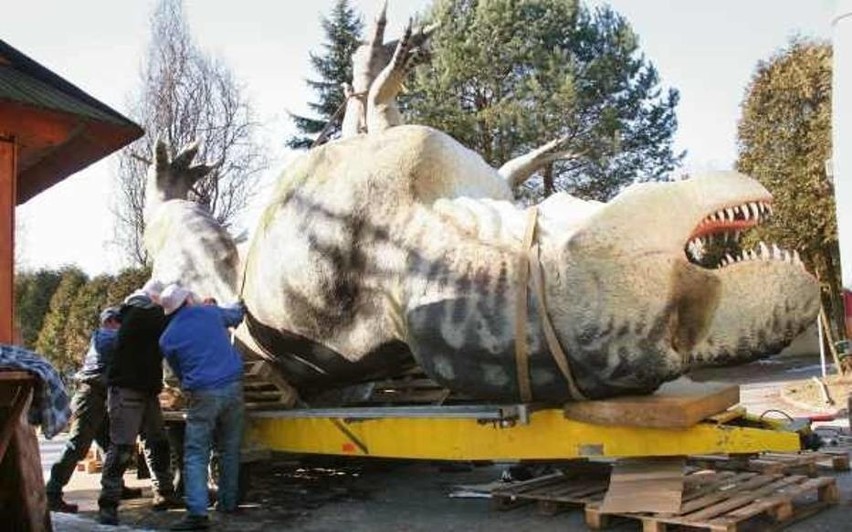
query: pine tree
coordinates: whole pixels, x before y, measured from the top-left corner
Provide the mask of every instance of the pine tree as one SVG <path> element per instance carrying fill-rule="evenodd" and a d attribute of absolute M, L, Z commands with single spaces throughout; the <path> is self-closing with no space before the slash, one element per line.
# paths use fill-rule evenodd
<path fill-rule="evenodd" d="M 661 180 L 683 157 L 672 152 L 673 135 L 677 125 L 674 110 L 679 98 L 676 90 L 662 90 L 656 70 L 640 51 L 638 37 L 624 18 L 606 6 L 592 11 L 577 0 L 437 0 L 429 17 L 442 23 L 433 41 L 431 68 L 420 69 L 402 101 L 407 122 L 429 125 L 450 133 L 496 167 L 557 137 L 570 137 L 567 149 L 580 155 L 575 159 L 556 163 L 550 175 L 530 180 L 528 192 L 532 200 L 557 190 L 564 190 L 588 199 L 607 200 L 633 181 Z"/>
<path fill-rule="evenodd" d="M 326 138 L 330 139 L 339 136 L 343 116 L 341 110 L 338 116 L 334 115 L 344 103 L 343 83 L 350 83 L 352 78 L 351 56 L 360 44 L 363 21 L 348 0 L 337 0 L 329 17 L 324 17 L 321 22 L 325 34 L 326 42 L 322 45 L 323 53 L 310 53 L 310 61 L 319 79 L 305 81 L 317 95 L 317 102 L 308 103 L 316 118 L 290 114 L 301 135 L 294 136 L 287 140 L 288 147 L 296 149 L 305 149 L 311 147 L 315 139 L 332 120 Z"/>

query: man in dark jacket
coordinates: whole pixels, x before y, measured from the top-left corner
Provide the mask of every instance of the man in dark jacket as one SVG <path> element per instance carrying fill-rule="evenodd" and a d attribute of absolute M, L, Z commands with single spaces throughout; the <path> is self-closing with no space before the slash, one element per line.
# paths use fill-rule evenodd
<path fill-rule="evenodd" d="M 100 315 L 100 327 L 94 331 L 81 370 L 75 375 L 78 385 L 71 404 L 73 414 L 68 441 L 59 460 L 52 466 L 49 480 L 46 487 L 49 510 L 68 513 L 77 513 L 78 505 L 66 503 L 63 499 L 63 489 L 70 479 L 78 462 L 84 458 L 91 446 L 93 439 L 104 452 L 109 446 L 109 426 L 107 414 L 107 406 L 106 367 L 113 354 L 119 325 L 119 308 L 110 307 L 103 310 Z M 140 497 L 141 489 L 122 487 L 122 499 Z"/>
<path fill-rule="evenodd" d="M 162 293 L 162 305 L 166 314 L 174 314 L 160 340 L 162 352 L 179 379 L 188 404 L 185 434 L 184 473 L 187 516 L 171 530 L 195 530 L 208 528 L 207 507 L 208 503 L 207 474 L 214 434 L 219 453 L 220 473 L 217 510 L 233 513 L 237 508 L 239 464 L 243 425 L 243 394 L 242 387 L 243 363 L 240 353 L 232 346 L 227 328 L 236 326 L 243 320 L 244 312 L 242 305 L 227 307 L 199 304 L 199 299 L 189 291 L 177 285 L 169 285 Z"/>
<path fill-rule="evenodd" d="M 99 499 L 99 522 L 103 524 L 118 524 L 117 508 L 120 500 L 122 477 L 133 456 L 137 436 L 141 435 L 145 444 L 145 457 L 153 476 L 154 498 L 154 510 L 163 510 L 181 505 L 174 495 L 169 461 L 169 445 L 165 433 L 158 395 L 162 388 L 162 356 L 157 342 L 166 325 L 166 320 L 163 310 L 156 301 L 159 295 L 159 283 L 150 282 L 126 299 L 121 308 L 121 324 L 118 333 L 114 357 L 107 369 L 108 406 L 110 425 L 110 443 L 104 464 L 101 483 L 102 489 Z"/>

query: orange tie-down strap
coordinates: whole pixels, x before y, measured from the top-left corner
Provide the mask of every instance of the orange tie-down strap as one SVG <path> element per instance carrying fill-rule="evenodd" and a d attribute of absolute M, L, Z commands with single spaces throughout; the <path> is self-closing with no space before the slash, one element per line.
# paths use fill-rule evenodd
<path fill-rule="evenodd" d="M 522 250 L 518 257 L 518 284 L 516 292 L 515 318 L 515 357 L 520 397 L 523 402 L 531 402 L 532 398 L 529 363 L 529 353 L 526 338 L 528 307 L 528 283 L 531 272 L 539 314 L 541 318 L 543 331 L 550 353 L 566 381 L 571 398 L 575 400 L 586 400 L 587 398 L 579 389 L 573 376 L 568 359 L 560 344 L 546 308 L 544 284 L 539 257 L 539 246 L 533 244 L 537 222 L 537 207 L 531 207 L 528 211 Z"/>

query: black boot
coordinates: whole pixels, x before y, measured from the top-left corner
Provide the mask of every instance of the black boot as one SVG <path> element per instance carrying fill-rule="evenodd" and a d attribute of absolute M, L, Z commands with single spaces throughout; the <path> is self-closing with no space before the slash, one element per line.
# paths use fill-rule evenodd
<path fill-rule="evenodd" d="M 63 500 L 62 494 L 48 494 L 47 498 L 48 504 L 48 509 L 55 512 L 75 514 L 78 512 L 78 505 L 67 503 Z"/>
<path fill-rule="evenodd" d="M 155 491 L 152 501 L 153 510 L 158 511 L 165 511 L 169 509 L 181 508 L 184 506 L 183 501 L 178 498 L 173 492 L 164 492 L 162 493 Z"/>
<path fill-rule="evenodd" d="M 111 506 L 100 506 L 97 518 L 98 523 L 105 525 L 111 525 L 115 526 L 119 524 L 117 509 L 117 507 Z"/>
<path fill-rule="evenodd" d="M 142 497 L 142 493 L 143 493 L 141 488 L 133 488 L 126 486 L 122 486 L 121 499 L 123 500 L 134 499 Z"/>
<path fill-rule="evenodd" d="M 183 517 L 183 519 L 171 527 L 170 530 L 175 531 L 198 530 L 207 530 L 210 526 L 210 522 L 207 516 L 201 516 L 188 514 Z"/>

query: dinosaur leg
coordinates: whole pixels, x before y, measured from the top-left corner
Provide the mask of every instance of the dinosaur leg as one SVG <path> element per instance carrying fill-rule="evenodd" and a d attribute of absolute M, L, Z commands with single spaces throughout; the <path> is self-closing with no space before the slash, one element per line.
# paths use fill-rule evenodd
<path fill-rule="evenodd" d="M 425 60 L 424 46 L 415 46 L 416 42 L 425 42 L 418 32 L 418 39 L 413 39 L 411 22 L 409 22 L 404 34 L 397 45 L 390 63 L 381 71 L 372 84 L 368 95 L 367 114 L 367 128 L 369 133 L 376 133 L 402 123 L 402 118 L 396 103 L 396 97 L 403 87 L 403 82 L 408 73 L 417 65 Z"/>

